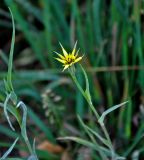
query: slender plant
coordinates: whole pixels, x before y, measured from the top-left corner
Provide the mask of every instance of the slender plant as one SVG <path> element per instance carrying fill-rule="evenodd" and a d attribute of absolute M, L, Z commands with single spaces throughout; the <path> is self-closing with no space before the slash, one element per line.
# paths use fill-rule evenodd
<path fill-rule="evenodd" d="M 87 126 L 80 117 L 78 114 L 78 117 L 79 121 L 83 127 L 85 131 L 89 136 L 91 140 L 91 142 L 90 142 L 78 137 L 71 137 L 59 138 L 62 139 L 67 139 L 75 141 L 83 145 L 90 147 L 98 152 L 100 157 L 104 160 L 108 159 L 110 156 L 112 160 L 125 159 L 125 157 L 120 157 L 115 151 L 111 140 L 108 132 L 105 126 L 104 121 L 106 115 L 118 108 L 126 104 L 128 101 L 112 107 L 107 110 L 100 116 L 98 112 L 95 108 L 92 101 L 89 86 L 89 82 L 88 77 L 82 65 L 79 65 L 80 69 L 84 75 L 86 87 L 85 89 L 82 88 L 77 78 L 76 74 L 76 70 L 74 64 L 80 61 L 80 59 L 81 61 L 83 56 L 78 57 L 78 53 L 79 51 L 80 50 L 76 51 L 77 42 L 76 42 L 72 51 L 73 52 L 68 53 L 60 43 L 60 45 L 62 49 L 63 55 L 56 52 L 55 52 L 58 56 L 59 57 L 55 59 L 62 63 L 64 68 L 63 71 L 66 69 L 68 69 L 70 75 L 73 81 L 85 99 L 87 101 L 88 105 L 93 113 L 99 125 L 99 129 L 103 132 L 104 136 L 102 136 L 97 132 Z M 97 139 L 101 142 L 102 143 L 98 143 Z M 96 136 L 96 138 L 93 137 Z"/>
<path fill-rule="evenodd" d="M 8 65 L 8 71 L 6 79 L 4 79 L 5 89 L 6 93 L 6 97 L 4 103 L 0 103 L 0 105 L 3 109 L 4 110 L 4 114 L 12 131 L 15 132 L 16 132 L 16 130 L 11 121 L 9 114 L 10 113 L 15 117 L 20 127 L 21 131 L 21 135 L 17 137 L 11 146 L 4 154 L 0 159 L 1 160 L 5 160 L 9 155 L 15 146 L 17 142 L 20 138 L 20 136 L 22 137 L 29 151 L 30 155 L 28 158 L 28 160 L 38 160 L 35 150 L 35 139 L 32 146 L 29 140 L 27 133 L 26 125 L 27 115 L 27 108 L 24 102 L 18 100 L 18 98 L 16 94 L 15 93 L 14 88 L 12 82 L 12 77 L 13 55 L 14 51 L 15 33 L 15 27 L 13 15 L 11 9 L 9 8 L 11 14 L 13 27 L 12 39 L 10 53 Z M 22 117 L 19 112 L 19 108 L 21 108 L 23 112 L 23 113 Z"/>

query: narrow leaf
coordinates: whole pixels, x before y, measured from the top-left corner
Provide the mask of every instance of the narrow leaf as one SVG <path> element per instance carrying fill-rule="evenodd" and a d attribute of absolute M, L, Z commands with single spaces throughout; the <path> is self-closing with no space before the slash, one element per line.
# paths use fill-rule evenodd
<path fill-rule="evenodd" d="M 8 155 L 10 154 L 13 149 L 19 138 L 17 138 L 11 146 L 0 159 L 1 160 L 5 160 Z"/>
<path fill-rule="evenodd" d="M 11 94 L 12 93 L 8 94 L 4 103 L 4 113 L 9 124 L 10 128 L 14 131 L 15 131 L 15 129 L 12 124 L 9 117 L 7 110 L 8 103 L 10 99 L 11 95 Z"/>
<path fill-rule="evenodd" d="M 129 102 L 127 101 L 125 102 L 124 102 L 118 105 L 116 105 L 110 108 L 103 112 L 101 116 L 98 121 L 100 124 L 103 124 L 104 119 L 106 115 L 120 107 L 126 104 L 127 103 Z"/>
<path fill-rule="evenodd" d="M 9 7 L 10 14 L 11 12 L 12 22 L 13 28 L 12 37 L 11 46 L 9 59 L 8 66 L 8 67 L 7 82 L 9 87 L 9 91 L 13 90 L 12 79 L 12 67 L 13 63 L 12 65 L 13 59 L 14 48 L 15 36 L 15 27 L 13 15 L 11 10 Z"/>

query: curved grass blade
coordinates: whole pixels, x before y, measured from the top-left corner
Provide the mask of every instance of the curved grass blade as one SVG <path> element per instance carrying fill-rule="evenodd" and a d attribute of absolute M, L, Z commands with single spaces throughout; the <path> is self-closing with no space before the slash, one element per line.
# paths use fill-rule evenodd
<path fill-rule="evenodd" d="M 91 134 L 95 135 L 101 142 L 107 146 L 108 146 L 108 143 L 106 139 L 105 139 L 100 135 L 92 129 L 90 128 L 86 125 L 85 125 L 80 116 L 78 116 L 79 121 L 83 127 L 87 130 L 91 132 Z"/>
<path fill-rule="evenodd" d="M 33 152 L 34 154 L 29 157 L 28 160 L 38 160 L 37 154 L 36 153 L 35 144 L 35 140 L 34 138 L 33 145 Z"/>
<path fill-rule="evenodd" d="M 99 146 L 95 138 L 94 137 L 92 132 L 90 132 L 89 127 L 86 125 L 84 123 L 80 117 L 79 115 L 78 117 L 79 121 L 82 126 L 83 127 L 85 131 L 88 135 L 93 143 L 97 145 L 99 148 L 99 153 L 102 159 L 105 160 L 107 159 L 105 154 L 104 153 L 100 148 L 100 144 Z M 97 134 L 97 133 L 96 132 L 96 134 Z"/>
<path fill-rule="evenodd" d="M 15 131 L 15 129 L 12 124 L 9 117 L 7 110 L 8 102 L 9 101 L 11 97 L 11 93 L 9 94 L 8 94 L 4 103 L 4 113 L 8 122 L 9 125 L 12 130 Z"/>
<path fill-rule="evenodd" d="M 101 146 L 97 146 L 97 145 L 90 142 L 82 139 L 78 137 L 64 137 L 62 138 L 58 138 L 58 140 L 70 140 L 85 146 L 89 147 L 94 150 L 97 151 L 99 151 L 99 147 L 103 152 L 106 152 L 104 153 L 108 156 L 111 156 L 111 151 L 110 150 L 106 148 Z M 116 157 L 118 158 L 119 157 L 116 153 L 115 156 Z M 124 160 L 124 157 L 120 157 L 123 158 Z"/>
<path fill-rule="evenodd" d="M 0 159 L 1 160 L 5 160 L 8 155 L 10 154 L 13 149 L 19 138 L 17 138 L 13 143 L 11 146 Z"/>
<path fill-rule="evenodd" d="M 110 108 L 103 112 L 101 116 L 98 121 L 100 124 L 103 124 L 104 119 L 106 115 L 118 108 L 126 104 L 127 103 L 129 102 L 127 101 L 125 102 L 124 102 L 118 105 L 116 105 Z"/>
<path fill-rule="evenodd" d="M 30 28 L 32 28 L 31 24 L 26 21 L 23 17 L 16 3 L 13 2 L 13 0 L 5 0 L 5 3 L 9 6 L 10 6 L 13 12 L 13 14 L 15 18 L 15 19 L 19 24 L 20 28 L 24 34 L 27 40 L 31 46 L 33 50 L 36 55 L 37 58 L 45 68 L 47 67 L 47 63 L 45 58 L 43 54 L 42 55 L 43 51 L 41 47 L 39 47 L 39 36 L 38 38 L 37 34 L 33 34 L 35 33 L 32 29 L 30 33 Z"/>
<path fill-rule="evenodd" d="M 25 104 L 21 101 L 17 104 L 16 108 L 17 108 L 21 107 L 23 111 L 23 116 L 21 126 L 21 134 L 24 139 L 31 154 L 33 154 L 33 151 L 31 146 L 27 135 L 26 126 L 27 112 L 27 108 Z"/>
<path fill-rule="evenodd" d="M 15 115 L 15 117 L 19 124 L 20 126 L 21 118 L 21 117 L 16 108 L 12 106 L 8 105 L 7 109 L 14 117 Z M 4 108 L 4 104 L 2 103 L 0 103 L 0 107 L 3 108 Z"/>

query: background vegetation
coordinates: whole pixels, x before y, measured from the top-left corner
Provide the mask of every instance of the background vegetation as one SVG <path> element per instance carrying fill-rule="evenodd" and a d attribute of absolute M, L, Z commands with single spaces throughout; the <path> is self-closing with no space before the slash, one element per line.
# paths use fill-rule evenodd
<path fill-rule="evenodd" d="M 53 51 L 61 52 L 60 47 L 58 43 L 61 42 L 65 48 L 71 51 L 76 40 L 78 40 L 78 47 L 80 47 L 80 53 L 85 55 L 82 64 L 88 73 L 90 82 L 90 89 L 95 107 L 101 113 L 108 108 L 116 104 L 118 104 L 129 99 L 128 105 L 117 110 L 108 116 L 106 120 L 106 126 L 109 131 L 111 137 L 114 145 L 119 154 L 126 156 L 130 159 L 137 157 L 137 159 L 144 159 L 144 144 L 143 140 L 144 126 L 143 122 L 144 116 L 144 56 L 143 52 L 144 48 L 144 2 L 141 0 L 110 0 L 106 1 L 98 0 L 85 0 L 83 1 L 73 0 L 3 0 L 0 5 L 0 36 L 1 40 L 0 47 L 0 102 L 5 101 L 5 93 L 3 80 L 7 72 L 8 54 L 10 49 L 12 28 L 11 17 L 7 8 L 9 6 L 12 10 L 16 26 L 16 33 L 14 59 L 14 72 L 12 76 L 14 89 L 19 98 L 23 100 L 28 106 L 28 112 L 29 118 L 27 123 L 29 134 L 32 139 L 36 137 L 37 148 L 45 150 L 46 151 L 38 151 L 38 154 L 41 159 L 60 159 L 65 160 L 74 159 L 79 160 L 96 159 L 94 154 L 90 149 L 68 141 L 64 142 L 58 141 L 56 137 L 73 136 L 81 136 L 81 138 L 88 139 L 77 119 L 78 113 L 88 125 L 95 129 L 96 123 L 83 97 L 76 89 L 67 73 L 62 71 L 61 65 L 54 60 L 55 55 Z M 0 127 L 0 137 L 1 155 L 6 147 L 12 143 L 5 143 L 18 136 L 9 129 L 1 110 Z M 25 148 L 23 147 L 23 143 L 19 143 L 16 147 L 15 151 L 12 156 L 26 156 Z M 81 85 L 84 85 L 84 80 L 81 72 L 78 72 L 78 78 Z M 17 126 L 13 118 L 13 123 Z M 89 157 L 84 158 L 85 154 Z"/>

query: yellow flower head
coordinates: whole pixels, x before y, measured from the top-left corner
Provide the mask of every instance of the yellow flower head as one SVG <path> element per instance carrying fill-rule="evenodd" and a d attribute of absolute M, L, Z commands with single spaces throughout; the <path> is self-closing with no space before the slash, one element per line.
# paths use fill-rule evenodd
<path fill-rule="evenodd" d="M 83 56 L 79 57 L 78 58 L 78 54 L 79 50 L 78 49 L 76 53 L 76 50 L 77 42 L 76 42 L 73 49 L 71 53 L 67 53 L 67 52 L 63 47 L 61 43 L 60 44 L 60 45 L 62 49 L 63 55 L 56 52 L 55 53 L 60 57 L 56 58 L 55 59 L 62 63 L 64 68 L 63 71 L 71 66 L 75 63 L 76 63 L 81 60 Z"/>

